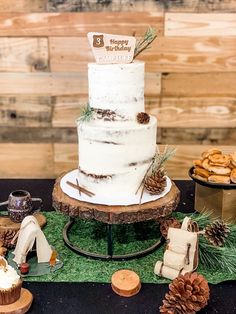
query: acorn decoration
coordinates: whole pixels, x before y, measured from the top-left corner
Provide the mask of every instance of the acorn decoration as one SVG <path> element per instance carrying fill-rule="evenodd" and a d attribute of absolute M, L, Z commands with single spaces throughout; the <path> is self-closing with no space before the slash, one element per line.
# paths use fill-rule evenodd
<path fill-rule="evenodd" d="M 230 232 L 230 228 L 229 227 L 224 221 L 220 220 L 217 220 L 213 222 L 205 227 L 205 232 L 204 234 L 206 239 L 214 246 L 223 246 L 225 241 L 228 236 Z"/>
<path fill-rule="evenodd" d="M 168 230 L 170 227 L 175 228 L 179 228 L 181 227 L 181 223 L 175 218 L 173 217 L 169 217 L 167 218 L 161 218 L 160 223 L 160 231 L 162 235 L 166 240 L 167 238 Z"/>
<path fill-rule="evenodd" d="M 155 171 L 153 171 L 152 174 L 145 179 L 144 184 L 145 189 L 151 194 L 153 195 L 157 195 L 161 193 L 165 190 L 166 184 L 167 186 L 166 174 L 163 168 L 162 168 Z"/>
<path fill-rule="evenodd" d="M 150 120 L 150 117 L 147 113 L 143 112 L 139 112 L 136 117 L 137 118 L 137 122 L 140 124 L 148 124 Z"/>
<path fill-rule="evenodd" d="M 169 286 L 169 292 L 165 295 L 165 299 L 163 300 L 163 304 L 160 308 L 160 313 L 173 314 L 193 314 L 200 310 L 206 306 L 210 296 L 210 292 L 207 280 L 201 275 L 196 272 L 192 273 L 187 273 L 183 275 L 180 275 L 176 278 L 173 281 Z"/>

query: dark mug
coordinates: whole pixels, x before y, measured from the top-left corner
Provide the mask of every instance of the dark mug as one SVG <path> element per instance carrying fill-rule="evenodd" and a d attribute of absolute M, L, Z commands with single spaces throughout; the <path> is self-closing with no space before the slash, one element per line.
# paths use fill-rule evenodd
<path fill-rule="evenodd" d="M 32 214 L 35 210 L 39 211 L 41 209 L 42 205 L 42 199 L 38 198 L 31 198 L 31 196 L 29 192 L 24 190 L 18 190 L 11 192 L 7 201 L 0 203 L 0 206 L 5 205 L 7 205 L 8 213 L 12 221 L 18 223 L 22 222 L 23 219 L 27 216 Z M 33 202 L 35 201 L 39 202 L 39 207 L 36 209 L 33 208 Z"/>

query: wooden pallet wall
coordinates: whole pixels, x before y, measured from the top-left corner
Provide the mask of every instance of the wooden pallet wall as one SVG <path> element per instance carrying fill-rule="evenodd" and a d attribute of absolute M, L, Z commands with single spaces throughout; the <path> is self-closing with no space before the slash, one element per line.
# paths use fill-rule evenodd
<path fill-rule="evenodd" d="M 170 175 L 175 178 L 187 178 L 187 170 L 191 165 L 191 161 L 209 146 L 221 146 L 227 151 L 235 151 L 236 131 L 236 0 L 212 1 L 90 1 L 64 1 L 28 0 L 8 1 L 0 0 L 0 177 L 55 177 L 61 172 L 77 166 L 77 135 L 74 121 L 87 101 L 87 63 L 94 60 L 85 37 L 88 31 L 95 31 L 142 36 L 149 24 L 156 28 L 158 36 L 152 47 L 139 57 L 146 62 L 145 95 L 147 112 L 158 117 L 158 131 L 157 142 L 161 145 L 169 144 L 179 147 L 176 156 L 168 165 Z"/>

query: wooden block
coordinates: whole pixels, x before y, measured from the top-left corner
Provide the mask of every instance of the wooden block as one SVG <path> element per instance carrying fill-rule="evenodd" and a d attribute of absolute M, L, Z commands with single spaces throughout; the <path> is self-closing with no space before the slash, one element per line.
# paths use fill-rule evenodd
<path fill-rule="evenodd" d="M 0 0 L 0 12 L 20 12 L 24 13 L 29 12 L 42 12 L 46 11 L 47 4 L 47 0 L 23 0 L 11 1 L 13 0 L 8 1 L 4 0 Z"/>
<path fill-rule="evenodd" d="M 174 13 L 165 13 L 165 36 L 187 36 L 191 37 L 200 36 L 236 36 L 236 13 L 222 13 L 224 14 L 216 13 L 203 14 L 195 13 L 197 14 Z"/>
<path fill-rule="evenodd" d="M 208 211 L 212 213 L 212 218 L 220 218 L 228 222 L 236 223 L 236 188 L 229 189 L 215 188 L 203 186 L 197 183 L 196 182 L 195 189 L 196 187 L 195 194 L 195 209 L 200 212 L 204 211 Z"/>
<path fill-rule="evenodd" d="M 0 107 L 1 127 L 12 127 L 10 126 L 19 127 L 47 127 L 51 125 L 52 108 L 51 97 L 45 96 L 24 96 L 12 95 L 10 96 L 0 96 Z"/>
<path fill-rule="evenodd" d="M 52 144 L 13 144 L 10 143 L 6 144 L 0 144 L 0 178 L 6 178 L 10 177 L 13 178 L 52 178 L 54 175 L 53 152 L 53 148 Z"/>
<path fill-rule="evenodd" d="M 235 107 L 236 97 L 161 97 L 161 106 L 158 107 L 155 103 L 149 105 L 147 109 L 150 114 L 157 116 L 159 128 L 197 128 L 201 127 L 206 128 L 236 128 L 236 109 Z"/>
<path fill-rule="evenodd" d="M 1 36 L 64 36 L 86 36 L 88 32 L 99 32 L 108 33 L 108 29 L 110 34 L 131 35 L 135 32 L 137 36 L 142 36 L 145 32 L 147 28 L 147 25 L 151 25 L 157 29 L 158 36 L 163 34 L 163 13 L 159 12 L 139 12 L 132 14 L 126 12 L 118 14 L 113 12 L 89 13 L 47 13 L 39 14 L 35 13 L 27 14 L 22 14 L 0 13 L 0 32 Z"/>
<path fill-rule="evenodd" d="M 130 297 L 135 295 L 139 292 L 141 288 L 141 284 L 139 276 L 133 271 L 129 270 L 124 269 L 116 271 L 112 276 L 111 281 L 112 290 L 119 295 L 125 297 Z"/>
<path fill-rule="evenodd" d="M 162 96 L 164 97 L 168 96 L 175 97 L 219 97 L 235 97 L 236 94 L 235 89 L 236 72 L 229 73 L 231 72 L 223 73 L 166 73 L 166 75 L 162 75 Z"/>
<path fill-rule="evenodd" d="M 49 58 L 48 57 L 48 42 L 47 38 L 23 38 L 25 37 L 16 38 L 0 37 L 0 72 L 41 72 L 48 71 Z"/>

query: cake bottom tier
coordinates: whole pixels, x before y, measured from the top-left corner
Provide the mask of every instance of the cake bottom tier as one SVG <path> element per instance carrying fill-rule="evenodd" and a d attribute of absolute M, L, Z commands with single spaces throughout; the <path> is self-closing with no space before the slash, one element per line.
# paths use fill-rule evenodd
<path fill-rule="evenodd" d="M 105 196 L 109 193 L 116 198 L 120 195 L 126 196 L 134 195 L 143 179 L 147 170 L 151 163 L 156 151 L 156 119 L 151 117 L 150 122 L 146 125 L 134 123 L 130 125 L 127 123 L 107 127 L 91 123 L 83 123 L 78 125 L 79 149 L 79 182 L 81 186 L 98 195 Z"/>

